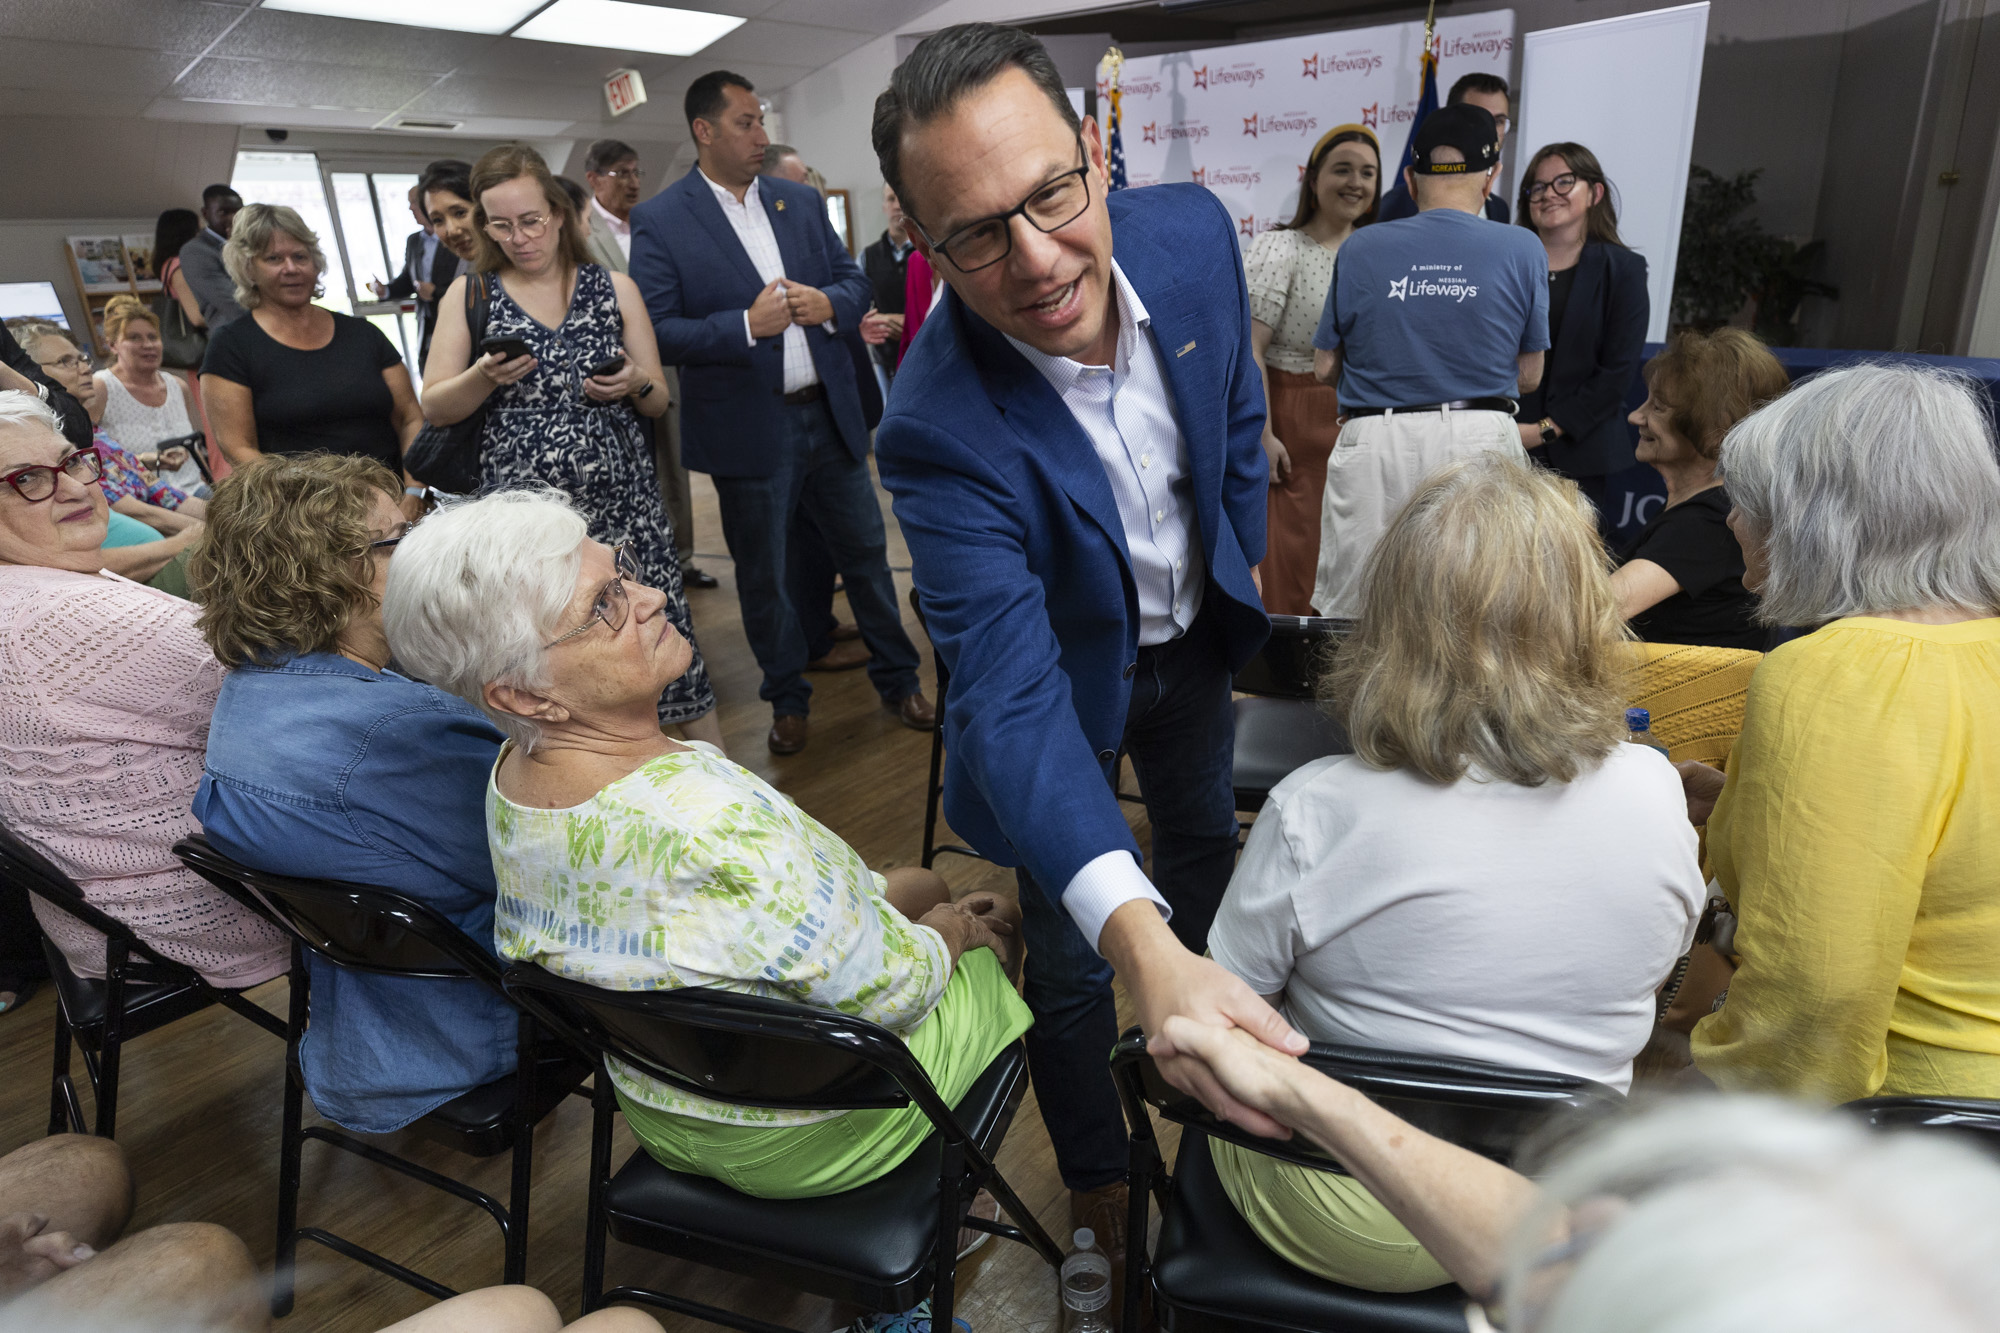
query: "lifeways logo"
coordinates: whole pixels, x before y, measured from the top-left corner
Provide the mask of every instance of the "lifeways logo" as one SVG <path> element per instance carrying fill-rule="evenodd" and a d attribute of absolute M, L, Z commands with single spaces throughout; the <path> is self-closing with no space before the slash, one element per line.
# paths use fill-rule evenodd
<path fill-rule="evenodd" d="M 1484 33 L 1466 37 L 1438 38 L 1440 59 L 1479 57 L 1495 57 L 1513 50 L 1514 42 L 1513 36 L 1490 33 Z"/>
<path fill-rule="evenodd" d="M 1413 298 L 1439 298 L 1459 303 L 1477 296 L 1478 286 L 1458 275 L 1460 265 L 1425 265 L 1416 267 L 1418 272 L 1390 281 L 1387 298 L 1405 302 Z M 1419 276 L 1425 271 L 1443 271 L 1444 277 Z"/>
<path fill-rule="evenodd" d="M 1242 239 L 1251 240 L 1261 233 L 1269 230 L 1276 225 L 1276 220 L 1271 218 L 1259 218 L 1254 215 L 1236 218 L 1238 230 Z"/>
<path fill-rule="evenodd" d="M 1372 52 L 1358 52 L 1342 55 L 1316 53 L 1302 58 L 1302 76 L 1316 80 L 1323 74 L 1328 76 L 1350 73 L 1366 76 L 1383 65 L 1383 56 Z"/>
<path fill-rule="evenodd" d="M 1192 183 L 1213 188 L 1235 187 L 1247 188 L 1261 183 L 1261 172 L 1250 168 L 1238 167 L 1215 169 L 1196 167 L 1192 169 Z"/>
<path fill-rule="evenodd" d="M 1317 117 L 1300 113 L 1287 113 L 1280 115 L 1242 117 L 1243 134 L 1250 137 L 1260 137 L 1264 135 L 1288 133 L 1302 135 L 1316 130 L 1318 122 Z"/>
<path fill-rule="evenodd" d="M 1379 102 L 1360 108 L 1360 124 L 1370 128 L 1379 128 L 1385 124 L 1392 125 L 1410 122 L 1414 119 L 1415 104 L 1392 104 L 1385 107 Z"/>
<path fill-rule="evenodd" d="M 1141 127 L 1142 142 L 1150 144 L 1169 143 L 1177 140 L 1200 141 L 1208 137 L 1211 131 L 1204 123 L 1197 121 L 1162 124 L 1150 122 Z"/>
<path fill-rule="evenodd" d="M 1248 64 L 1212 70 L 1206 65 L 1192 69 L 1192 77 L 1195 89 L 1205 89 L 1235 85 L 1253 87 L 1261 82 L 1266 75 L 1262 67 Z"/>

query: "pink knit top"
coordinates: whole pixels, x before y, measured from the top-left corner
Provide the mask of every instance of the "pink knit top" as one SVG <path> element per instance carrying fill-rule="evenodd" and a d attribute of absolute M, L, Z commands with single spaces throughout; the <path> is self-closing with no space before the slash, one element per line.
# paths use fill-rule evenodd
<path fill-rule="evenodd" d="M 202 771 L 210 717 L 224 672 L 195 629 L 196 607 L 183 600 L 129 581 L 39 567 L 0 565 L 0 821 L 79 883 L 89 901 L 128 925 L 162 956 L 191 965 L 215 985 L 241 989 L 284 972 L 290 953 L 279 931 L 182 866 L 170 851 L 177 839 L 201 831 L 189 808 Z M 35 897 L 33 907 L 44 929 L 80 976 L 103 976 L 103 936 Z"/>

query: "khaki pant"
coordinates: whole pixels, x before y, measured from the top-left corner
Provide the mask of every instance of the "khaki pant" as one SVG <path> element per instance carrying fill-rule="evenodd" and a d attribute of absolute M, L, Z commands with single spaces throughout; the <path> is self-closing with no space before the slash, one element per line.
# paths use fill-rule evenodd
<path fill-rule="evenodd" d="M 1377 542 L 1421 483 L 1444 465 L 1488 451 L 1508 452 L 1525 462 L 1515 419 L 1498 411 L 1433 411 L 1366 416 L 1347 420 L 1329 458 L 1321 514 L 1321 542 L 1312 604 L 1321 616 L 1350 619 L 1360 614 L 1362 574 Z"/>

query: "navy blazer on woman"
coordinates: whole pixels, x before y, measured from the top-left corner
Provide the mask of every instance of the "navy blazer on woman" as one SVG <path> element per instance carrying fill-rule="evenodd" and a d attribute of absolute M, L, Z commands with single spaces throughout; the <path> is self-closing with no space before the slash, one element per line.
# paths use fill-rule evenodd
<path fill-rule="evenodd" d="M 776 474 L 784 441 L 782 337 L 771 336 L 747 343 L 743 315 L 765 285 L 698 166 L 633 211 L 629 274 L 638 285 L 653 321 L 662 363 L 681 367 L 682 458 L 686 468 L 719 476 L 762 477 Z M 871 298 L 868 280 L 831 227 L 822 198 L 809 186 L 762 175 L 756 184 L 789 278 L 824 291 L 833 304 L 835 329 L 857 328 Z M 869 443 L 851 354 L 845 342 L 819 325 L 804 329 L 814 363 L 843 441 L 857 459 L 865 456 Z"/>
<path fill-rule="evenodd" d="M 1551 468 L 1571 477 L 1605 476 L 1634 466 L 1634 432 L 1627 421 L 1626 394 L 1639 368 L 1650 313 L 1646 260 L 1623 246 L 1592 240 L 1584 245 L 1557 339 L 1549 353 L 1544 377 L 1543 410 L 1564 432 L 1547 447 Z"/>
<path fill-rule="evenodd" d="M 908 545 L 930 636 L 952 673 L 945 714 L 945 811 L 954 831 L 999 865 L 1024 865 L 1051 894 L 1060 894 L 1083 864 L 1110 850 L 1140 852 L 1106 778 L 1123 734 L 1137 649 L 1137 594 L 1123 528 L 1108 479 L 1088 437 L 1049 382 L 995 330 L 950 293 L 927 320 L 898 371 L 876 442 L 880 470 Z M 1201 186 L 1162 185 L 1109 196 L 1116 260 L 1145 305 L 1186 446 L 1196 522 L 1208 573 L 1203 614 L 1221 616 L 1232 672 L 1249 660 L 1268 636 L 1269 622 L 1249 573 L 1264 554 L 1268 479 L 1260 441 L 1265 413 L 1261 376 L 1251 353 L 1248 301 L 1234 224 L 1217 198 Z"/>

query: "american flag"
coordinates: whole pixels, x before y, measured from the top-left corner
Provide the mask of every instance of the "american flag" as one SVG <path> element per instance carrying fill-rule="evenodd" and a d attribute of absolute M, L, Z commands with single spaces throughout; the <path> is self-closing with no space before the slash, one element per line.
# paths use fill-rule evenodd
<path fill-rule="evenodd" d="M 1110 107 L 1109 172 L 1109 189 L 1114 191 L 1126 188 L 1128 183 L 1120 120 L 1120 93 L 1114 85 L 1109 92 Z"/>

